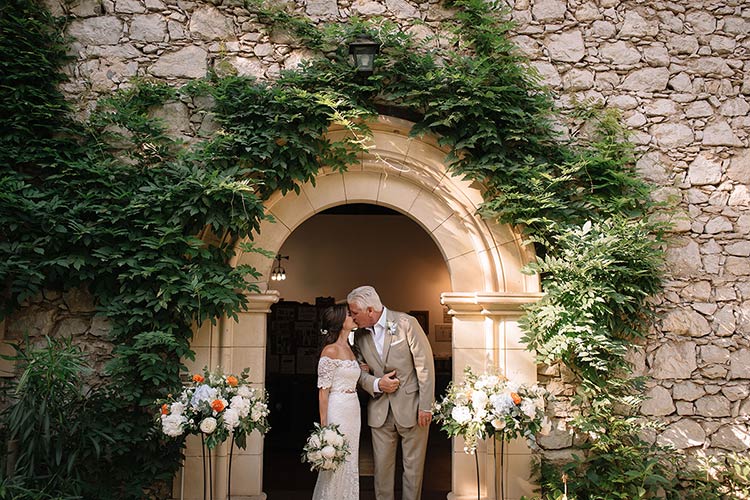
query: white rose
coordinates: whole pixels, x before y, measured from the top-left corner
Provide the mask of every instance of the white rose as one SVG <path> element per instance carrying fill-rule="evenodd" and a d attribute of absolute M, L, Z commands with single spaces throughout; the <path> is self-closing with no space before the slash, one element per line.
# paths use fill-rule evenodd
<path fill-rule="evenodd" d="M 492 426 L 497 430 L 501 430 L 505 428 L 506 424 L 505 420 L 503 419 L 497 419 L 497 418 L 492 420 Z"/>
<path fill-rule="evenodd" d="M 211 417 L 206 417 L 200 424 L 200 429 L 203 433 L 207 434 L 211 434 L 215 430 L 217 426 L 217 422 L 215 418 Z"/>
<path fill-rule="evenodd" d="M 463 424 L 471 420 L 471 412 L 469 408 L 465 406 L 457 406 L 452 409 L 451 414 L 452 418 L 459 424 Z"/>
<path fill-rule="evenodd" d="M 474 390 L 471 395 L 472 406 L 476 409 L 484 407 L 487 404 L 488 398 L 487 394 L 483 391 L 479 390 Z"/>
<path fill-rule="evenodd" d="M 313 463 L 317 462 L 321 459 L 321 455 L 319 451 L 312 451 L 308 453 L 308 460 Z"/>
<path fill-rule="evenodd" d="M 185 418 L 180 414 L 176 414 L 175 413 L 168 415 L 161 415 L 162 429 L 163 433 L 171 437 L 177 437 L 183 434 L 183 427 L 185 423 Z"/>
<path fill-rule="evenodd" d="M 229 430 L 231 430 L 239 426 L 240 422 L 240 414 L 235 408 L 229 408 L 224 411 L 224 415 L 223 415 L 225 427 Z"/>
<path fill-rule="evenodd" d="M 527 417 L 532 418 L 536 415 L 537 408 L 535 402 L 529 398 L 523 400 L 521 406 L 521 410 Z"/>
<path fill-rule="evenodd" d="M 483 408 L 476 408 L 475 411 L 474 416 L 474 420 L 481 422 L 487 414 L 487 411 Z"/>
<path fill-rule="evenodd" d="M 321 444 L 320 438 L 319 438 L 317 434 L 310 436 L 308 443 L 309 441 L 310 446 L 314 448 L 319 448 Z"/>
<path fill-rule="evenodd" d="M 237 395 L 242 397 L 245 398 L 251 398 L 253 395 L 254 390 L 245 385 L 241 385 L 237 390 Z"/>
<path fill-rule="evenodd" d="M 266 404 L 262 402 L 257 402 L 253 407 L 251 411 L 251 420 L 255 422 L 259 420 L 268 413 Z"/>
<path fill-rule="evenodd" d="M 330 446 L 324 446 L 320 451 L 321 456 L 326 460 L 330 460 L 334 458 L 336 454 L 336 451 L 334 447 Z"/>
<path fill-rule="evenodd" d="M 329 443 L 334 446 L 337 447 L 341 447 L 344 443 L 344 439 L 343 437 L 339 435 L 334 433 L 334 435 L 329 439 Z"/>
<path fill-rule="evenodd" d="M 183 414 L 184 410 L 185 410 L 185 406 L 183 403 L 179 402 L 175 402 L 170 405 L 170 413 L 179 415 Z"/>
<path fill-rule="evenodd" d="M 245 418 L 250 412 L 250 401 L 242 396 L 238 395 L 231 398 L 230 407 L 236 410 L 241 418 Z"/>
<path fill-rule="evenodd" d="M 337 435 L 335 432 L 330 429 L 325 429 L 322 434 L 322 440 L 327 443 L 331 443 L 332 441 Z"/>

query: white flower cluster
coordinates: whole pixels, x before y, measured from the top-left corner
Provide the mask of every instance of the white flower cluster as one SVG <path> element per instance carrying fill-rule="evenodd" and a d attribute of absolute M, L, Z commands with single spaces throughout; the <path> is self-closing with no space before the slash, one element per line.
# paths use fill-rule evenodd
<path fill-rule="evenodd" d="M 346 458 L 350 452 L 348 443 L 336 424 L 331 424 L 323 427 L 316 423 L 314 428 L 303 450 L 302 461 L 310 463 L 311 470 L 328 471 L 334 471 Z"/>
<path fill-rule="evenodd" d="M 461 384 L 451 384 L 444 399 L 435 405 L 434 410 L 436 421 L 444 423 L 442 428 L 451 436 L 462 436 L 465 441 L 465 452 L 474 453 L 478 440 L 494 435 L 497 439 L 509 440 L 522 435 L 535 445 L 535 434 L 549 432 L 551 425 L 544 413 L 545 404 L 549 396 L 546 390 L 536 385 L 527 386 L 510 381 L 493 374 L 475 375 L 468 366 L 465 370 L 465 382 Z"/>
<path fill-rule="evenodd" d="M 169 437 L 179 437 L 185 434 L 202 434 L 206 436 L 208 447 L 213 448 L 232 435 L 240 447 L 244 447 L 246 435 L 256 429 L 263 434 L 268 430 L 267 417 L 269 413 L 265 392 L 261 389 L 255 389 L 248 386 L 248 369 L 244 370 L 239 378 L 233 375 L 224 376 L 220 371 L 210 372 L 204 369 L 204 373 L 193 375 L 191 385 L 184 388 L 176 399 L 170 395 L 167 400 L 159 402 L 161 407 L 160 415 L 161 431 Z"/>

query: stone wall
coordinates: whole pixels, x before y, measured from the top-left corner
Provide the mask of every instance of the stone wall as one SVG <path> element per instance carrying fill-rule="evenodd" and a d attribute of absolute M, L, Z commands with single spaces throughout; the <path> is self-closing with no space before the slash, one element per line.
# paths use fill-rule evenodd
<path fill-rule="evenodd" d="M 510 6 L 517 25 L 513 37 L 557 95 L 561 108 L 586 98 L 620 110 L 641 155 L 637 167 L 642 176 L 659 186 L 654 196 L 673 208 L 662 215 L 674 223 L 674 234 L 668 250 L 668 272 L 665 291 L 656 301 L 661 316 L 648 344 L 633 356 L 638 371 L 650 376 L 649 399 L 641 411 L 665 422 L 668 428 L 654 438 L 686 450 L 739 451 L 750 449 L 750 202 L 750 153 L 748 149 L 750 77 L 750 6 L 741 0 L 619 1 L 518 0 Z M 236 0 L 80 0 L 66 8 L 76 17 L 68 26 L 77 60 L 68 68 L 72 79 L 63 89 L 84 116 L 98 97 L 126 85 L 135 76 L 158 78 L 176 84 L 204 76 L 209 68 L 273 80 L 283 68 L 292 68 L 311 54 L 280 33 L 272 33 Z M 296 8 L 315 19 L 344 21 L 351 15 L 390 17 L 419 38 L 437 34 L 438 22 L 452 15 L 436 1 L 376 0 L 298 0 Z M 216 130 L 207 100 L 186 99 L 159 111 L 173 133 L 191 142 Z M 574 440 L 561 419 L 555 432 L 543 441 L 551 456 L 570 446 Z M 542 372 L 560 397 L 570 393 L 570 376 L 556 366 Z M 27 319 L 49 331 L 50 317 L 60 317 L 53 300 L 37 310 L 40 319 Z M 556 411 L 562 418 L 570 412 L 563 396 Z M 75 330 L 97 329 L 75 322 Z M 60 14 L 64 7 L 53 2 L 52 10 Z"/>
<path fill-rule="evenodd" d="M 27 336 L 32 344 L 39 346 L 45 345 L 45 337 L 56 338 L 72 338 L 73 344 L 79 346 L 90 360 L 91 373 L 86 375 L 86 383 L 96 385 L 105 371 L 105 364 L 111 359 L 112 345 L 107 339 L 110 329 L 109 322 L 106 318 L 95 315 L 95 302 L 92 296 L 79 288 L 62 293 L 48 290 L 29 300 L 22 309 L 6 318 L 0 325 L 0 341 L 4 340 L 13 343 L 22 343 Z M 0 363 L 0 377 L 13 376 L 15 367 L 7 362 Z M 6 344 L 1 353 L 11 355 L 16 352 Z"/>

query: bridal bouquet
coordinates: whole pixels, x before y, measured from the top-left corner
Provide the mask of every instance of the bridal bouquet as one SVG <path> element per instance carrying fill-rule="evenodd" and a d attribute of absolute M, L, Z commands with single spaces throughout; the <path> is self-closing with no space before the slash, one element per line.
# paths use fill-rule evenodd
<path fill-rule="evenodd" d="M 170 394 L 167 399 L 158 401 L 160 408 L 160 414 L 158 418 L 162 432 L 169 437 L 179 437 L 185 434 L 203 435 L 206 439 L 206 444 L 210 450 L 222 443 L 231 435 L 240 448 L 245 448 L 247 435 L 257 429 L 262 435 L 269 431 L 267 398 L 265 390 L 249 387 L 249 371 L 247 367 L 238 377 L 234 375 L 225 375 L 218 369 L 211 373 L 205 367 L 202 374 L 194 374 L 189 385 L 176 397 Z"/>
<path fill-rule="evenodd" d="M 330 424 L 324 427 L 315 422 L 315 427 L 307 441 L 303 449 L 302 462 L 307 462 L 311 464 L 311 470 L 328 471 L 334 471 L 346 458 L 350 454 L 349 445 L 336 424 Z"/>
<path fill-rule="evenodd" d="M 435 404 L 433 411 L 437 422 L 443 422 L 441 429 L 447 432 L 450 437 L 461 436 L 465 441 L 464 451 L 473 454 L 480 439 L 493 436 L 501 440 L 509 441 L 520 436 L 525 437 L 533 448 L 536 444 L 536 434 L 549 432 L 551 425 L 544 412 L 546 402 L 550 394 L 544 389 L 536 385 L 529 386 L 511 381 L 494 374 L 475 375 L 469 366 L 464 369 L 465 381 L 459 385 L 451 383 L 443 400 Z"/>

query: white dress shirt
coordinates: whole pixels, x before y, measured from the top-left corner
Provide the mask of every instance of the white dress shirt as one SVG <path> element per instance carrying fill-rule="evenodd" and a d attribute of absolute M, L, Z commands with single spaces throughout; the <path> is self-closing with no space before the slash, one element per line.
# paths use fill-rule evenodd
<path fill-rule="evenodd" d="M 371 334 L 377 351 L 382 361 L 383 351 L 383 347 L 387 325 L 387 310 L 384 305 L 380 318 L 377 323 L 371 327 L 368 328 Z M 379 382 L 380 378 L 376 378 L 373 383 L 373 388 L 374 392 L 382 392 L 379 387 Z"/>

